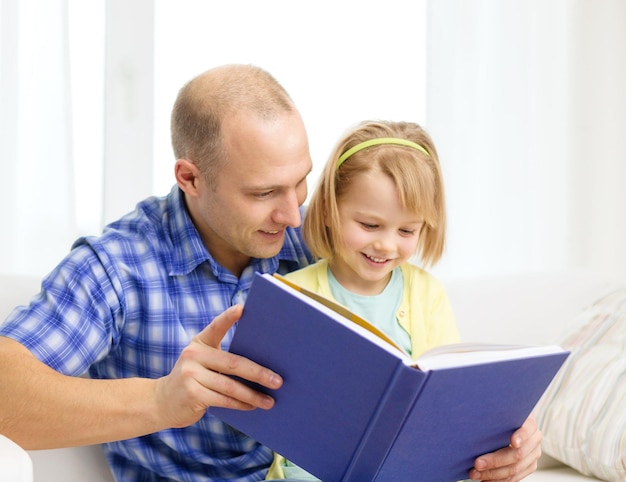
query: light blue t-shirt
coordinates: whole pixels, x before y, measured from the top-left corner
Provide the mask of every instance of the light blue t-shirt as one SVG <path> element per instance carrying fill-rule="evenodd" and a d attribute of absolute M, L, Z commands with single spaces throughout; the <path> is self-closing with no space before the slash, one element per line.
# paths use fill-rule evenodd
<path fill-rule="evenodd" d="M 396 314 L 401 304 L 404 284 L 402 270 L 398 267 L 392 271 L 390 280 L 385 288 L 380 294 L 371 296 L 353 293 L 342 286 L 328 267 L 328 276 L 330 289 L 333 296 L 338 302 L 346 307 L 351 311 L 375 326 L 387 335 L 410 355 L 411 351 L 411 342 L 409 334 L 400 324 L 397 319 Z"/>

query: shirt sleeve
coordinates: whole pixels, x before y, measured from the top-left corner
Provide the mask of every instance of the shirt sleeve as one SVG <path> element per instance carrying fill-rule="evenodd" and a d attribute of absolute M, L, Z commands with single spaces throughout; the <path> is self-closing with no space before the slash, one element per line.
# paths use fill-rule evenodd
<path fill-rule="evenodd" d="M 95 362 L 105 357 L 115 342 L 117 327 L 121 320 L 121 305 L 114 284 L 97 254 L 87 245 L 81 245 L 70 252 L 66 258 L 43 280 L 41 291 L 32 298 L 29 305 L 16 307 L 0 328 L 0 334 L 18 341 L 31 351 L 37 358 L 55 370 L 68 375 L 81 375 Z"/>

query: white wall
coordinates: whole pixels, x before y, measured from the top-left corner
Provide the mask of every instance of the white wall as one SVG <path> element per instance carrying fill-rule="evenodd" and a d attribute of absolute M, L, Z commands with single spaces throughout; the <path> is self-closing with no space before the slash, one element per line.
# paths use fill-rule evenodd
<path fill-rule="evenodd" d="M 161 1 L 155 2 L 155 188 L 157 192 L 167 192 L 173 183 L 173 162 L 169 138 L 169 114 L 178 90 L 187 80 L 211 67 L 225 63 L 254 63 L 271 72 L 286 88 L 302 113 L 309 135 L 314 166 L 309 185 L 313 186 L 334 143 L 347 128 L 358 121 L 371 118 L 410 119 L 424 123 L 426 108 L 426 0 L 388 0 L 383 4 L 375 0 L 296 2 L 289 0 L 238 0 L 226 2 L 207 2 L 203 0 Z"/>
<path fill-rule="evenodd" d="M 623 48 L 626 43 L 626 3 L 619 0 L 543 0 L 475 1 L 450 0 L 429 3 L 428 124 L 440 150 L 448 190 L 450 235 L 447 254 L 438 272 L 448 275 L 488 274 L 578 268 L 593 270 L 626 282 L 626 215 L 626 145 L 623 134 L 626 130 L 626 61 Z"/>
<path fill-rule="evenodd" d="M 569 238 L 578 242 L 572 243 L 571 256 L 577 263 L 595 268 L 622 280 L 626 280 L 626 55 L 626 2 L 619 0 L 603 0 L 599 2 L 587 2 L 580 0 L 572 14 L 574 28 L 571 37 L 571 52 L 575 59 L 570 72 L 571 89 L 570 104 L 571 132 L 573 173 L 570 194 L 571 204 L 570 215 L 573 220 Z"/>

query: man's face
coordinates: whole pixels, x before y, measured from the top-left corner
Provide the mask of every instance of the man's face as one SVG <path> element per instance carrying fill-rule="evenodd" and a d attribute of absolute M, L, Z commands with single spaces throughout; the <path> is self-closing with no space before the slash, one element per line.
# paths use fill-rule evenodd
<path fill-rule="evenodd" d="M 271 120 L 264 120 L 249 114 L 236 115 L 226 119 L 222 125 L 223 145 L 228 157 L 221 162 L 213 188 L 209 187 L 204 179 L 199 180 L 198 198 L 192 201 L 190 211 L 203 240 L 214 258 L 234 274 L 239 275 L 251 258 L 267 258 L 276 255 L 282 247 L 286 228 L 300 226 L 299 206 L 306 200 L 307 192 L 306 177 L 312 167 L 307 135 L 301 117 L 296 111 Z"/>

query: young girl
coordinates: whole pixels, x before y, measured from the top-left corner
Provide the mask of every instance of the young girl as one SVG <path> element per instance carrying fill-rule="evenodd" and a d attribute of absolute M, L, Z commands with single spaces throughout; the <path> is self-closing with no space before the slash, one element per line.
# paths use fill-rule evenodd
<path fill-rule="evenodd" d="M 430 137 L 419 125 L 413 123 L 377 121 L 360 123 L 340 140 L 326 165 L 308 208 L 303 227 L 305 240 L 314 255 L 320 259 L 317 263 L 288 275 L 290 280 L 310 290 L 338 302 L 378 327 L 415 358 L 430 348 L 443 344 L 458 342 L 459 336 L 448 298 L 441 284 L 423 269 L 410 262 L 414 256 L 425 266 L 432 266 L 441 258 L 444 246 L 446 221 L 443 184 L 437 153 Z M 289 478 L 307 480 L 318 480 L 278 455 L 267 478 Z"/>

